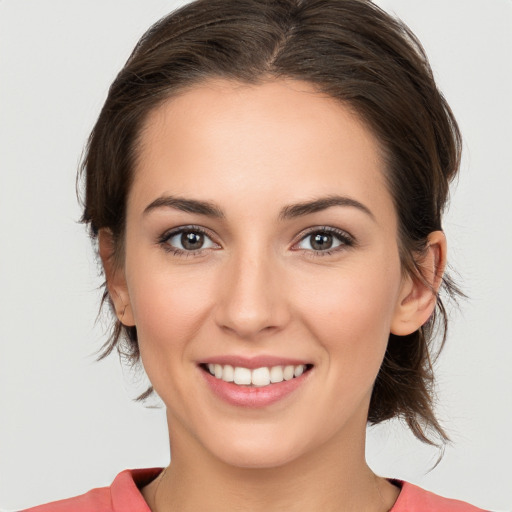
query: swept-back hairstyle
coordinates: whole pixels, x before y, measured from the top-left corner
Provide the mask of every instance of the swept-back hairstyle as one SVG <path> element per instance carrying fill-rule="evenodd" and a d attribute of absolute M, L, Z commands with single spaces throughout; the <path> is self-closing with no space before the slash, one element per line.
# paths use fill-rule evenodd
<path fill-rule="evenodd" d="M 167 99 L 207 79 L 220 78 L 252 84 L 283 78 L 310 82 L 320 92 L 338 100 L 355 112 L 378 139 L 385 164 L 387 181 L 398 216 L 399 231 L 397 235 L 403 272 L 422 280 L 420 262 L 430 232 L 442 229 L 441 218 L 448 194 L 449 183 L 458 171 L 461 142 L 458 127 L 450 109 L 436 85 L 426 56 L 419 42 L 405 24 L 389 15 L 367 0 L 197 0 L 163 18 L 147 31 L 112 84 L 98 120 L 90 136 L 81 169 L 85 187 L 83 222 L 89 225 L 94 238 L 102 228 L 110 230 L 114 239 L 116 264 L 122 265 L 127 197 L 133 178 L 141 129 L 149 113 Z M 438 295 L 436 312 L 425 325 L 411 335 L 400 337 L 391 334 L 383 363 L 375 383 L 367 420 L 372 424 L 397 416 L 404 419 L 417 437 L 426 442 L 432 442 L 427 433 L 432 431 L 445 441 L 446 437 L 433 412 L 432 335 L 438 322 L 443 329 L 442 344 L 446 335 L 447 315 Z M 115 348 L 132 362 L 140 360 L 136 327 L 126 327 L 116 320 L 101 355 L 107 355 Z M 458 289 L 444 276 L 442 287 L 452 297 Z M 104 302 L 111 300 L 105 287 Z"/>

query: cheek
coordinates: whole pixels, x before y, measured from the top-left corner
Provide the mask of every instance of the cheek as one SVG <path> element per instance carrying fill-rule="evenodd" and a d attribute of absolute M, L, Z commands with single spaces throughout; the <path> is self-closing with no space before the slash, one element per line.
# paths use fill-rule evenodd
<path fill-rule="evenodd" d="M 295 295 L 303 298 L 301 309 L 306 312 L 305 316 L 309 329 L 324 348 L 331 362 L 336 362 L 336 367 L 342 367 L 345 374 L 353 375 L 366 370 L 376 374 L 381 363 L 386 347 L 399 290 L 399 284 L 401 279 L 400 266 L 397 260 L 395 265 L 358 265 L 354 268 L 343 268 L 324 276 L 317 274 L 314 279 L 306 283 L 306 287 L 314 292 L 308 294 L 304 293 Z"/>
<path fill-rule="evenodd" d="M 185 266 L 173 269 L 159 254 L 157 258 L 134 258 L 131 271 L 127 273 L 130 277 L 128 284 L 129 288 L 130 300 L 133 310 L 141 351 L 150 343 L 153 351 L 162 351 L 177 350 L 186 346 L 189 341 L 193 339 L 204 319 L 208 313 L 213 300 L 208 272 L 204 272 L 202 276 L 198 276 Z"/>

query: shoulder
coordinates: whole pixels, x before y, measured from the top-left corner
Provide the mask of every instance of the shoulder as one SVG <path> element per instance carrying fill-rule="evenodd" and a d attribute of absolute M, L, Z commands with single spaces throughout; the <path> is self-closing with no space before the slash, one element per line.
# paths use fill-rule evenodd
<path fill-rule="evenodd" d="M 400 494 L 395 504 L 390 512 L 484 512 L 483 509 L 478 508 L 462 501 L 446 498 L 440 496 L 407 482 L 395 481 L 401 488 Z"/>
<path fill-rule="evenodd" d="M 70 511 L 83 512 L 87 511 L 96 512 L 114 512 L 111 497 L 110 488 L 106 487 L 92 490 L 82 495 L 67 499 L 65 499 L 27 509 L 21 512 L 72 512 Z"/>
<path fill-rule="evenodd" d="M 42 505 L 27 509 L 22 512 L 145 512 L 151 512 L 140 492 L 140 488 L 152 481 L 161 471 L 160 467 L 150 469 L 125 470 L 117 475 L 111 486 L 94 489 L 82 495 Z"/>

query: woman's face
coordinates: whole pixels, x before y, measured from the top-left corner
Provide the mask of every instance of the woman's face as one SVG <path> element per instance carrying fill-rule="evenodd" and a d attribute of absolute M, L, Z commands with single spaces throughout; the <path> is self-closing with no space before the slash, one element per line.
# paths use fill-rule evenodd
<path fill-rule="evenodd" d="M 318 94 L 305 82 L 275 81 L 253 86 L 218 80 L 199 85 L 162 105 L 150 115 L 143 131 L 134 182 L 128 199 L 124 267 L 110 283 L 112 298 L 125 301 L 123 323 L 136 325 L 143 364 L 154 387 L 167 406 L 173 451 L 188 443 L 230 464 L 248 467 L 272 467 L 294 460 L 323 446 L 362 445 L 372 387 L 382 361 L 390 331 L 399 320 L 408 280 L 402 278 L 397 242 L 397 219 L 384 176 L 384 167 L 375 138 L 348 109 L 332 99 Z"/>

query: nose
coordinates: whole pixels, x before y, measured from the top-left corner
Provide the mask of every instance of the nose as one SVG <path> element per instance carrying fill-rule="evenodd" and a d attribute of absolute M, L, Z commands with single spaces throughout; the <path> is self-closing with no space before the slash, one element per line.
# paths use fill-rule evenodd
<path fill-rule="evenodd" d="M 254 254 L 241 254 L 237 257 L 233 257 L 227 264 L 222 276 L 216 309 L 216 321 L 220 328 L 235 335 L 240 338 L 248 340 L 254 339 L 261 335 L 279 331 L 286 325 L 290 318 L 286 297 L 286 291 L 279 266 L 269 255 L 262 255 L 258 256 Z"/>

